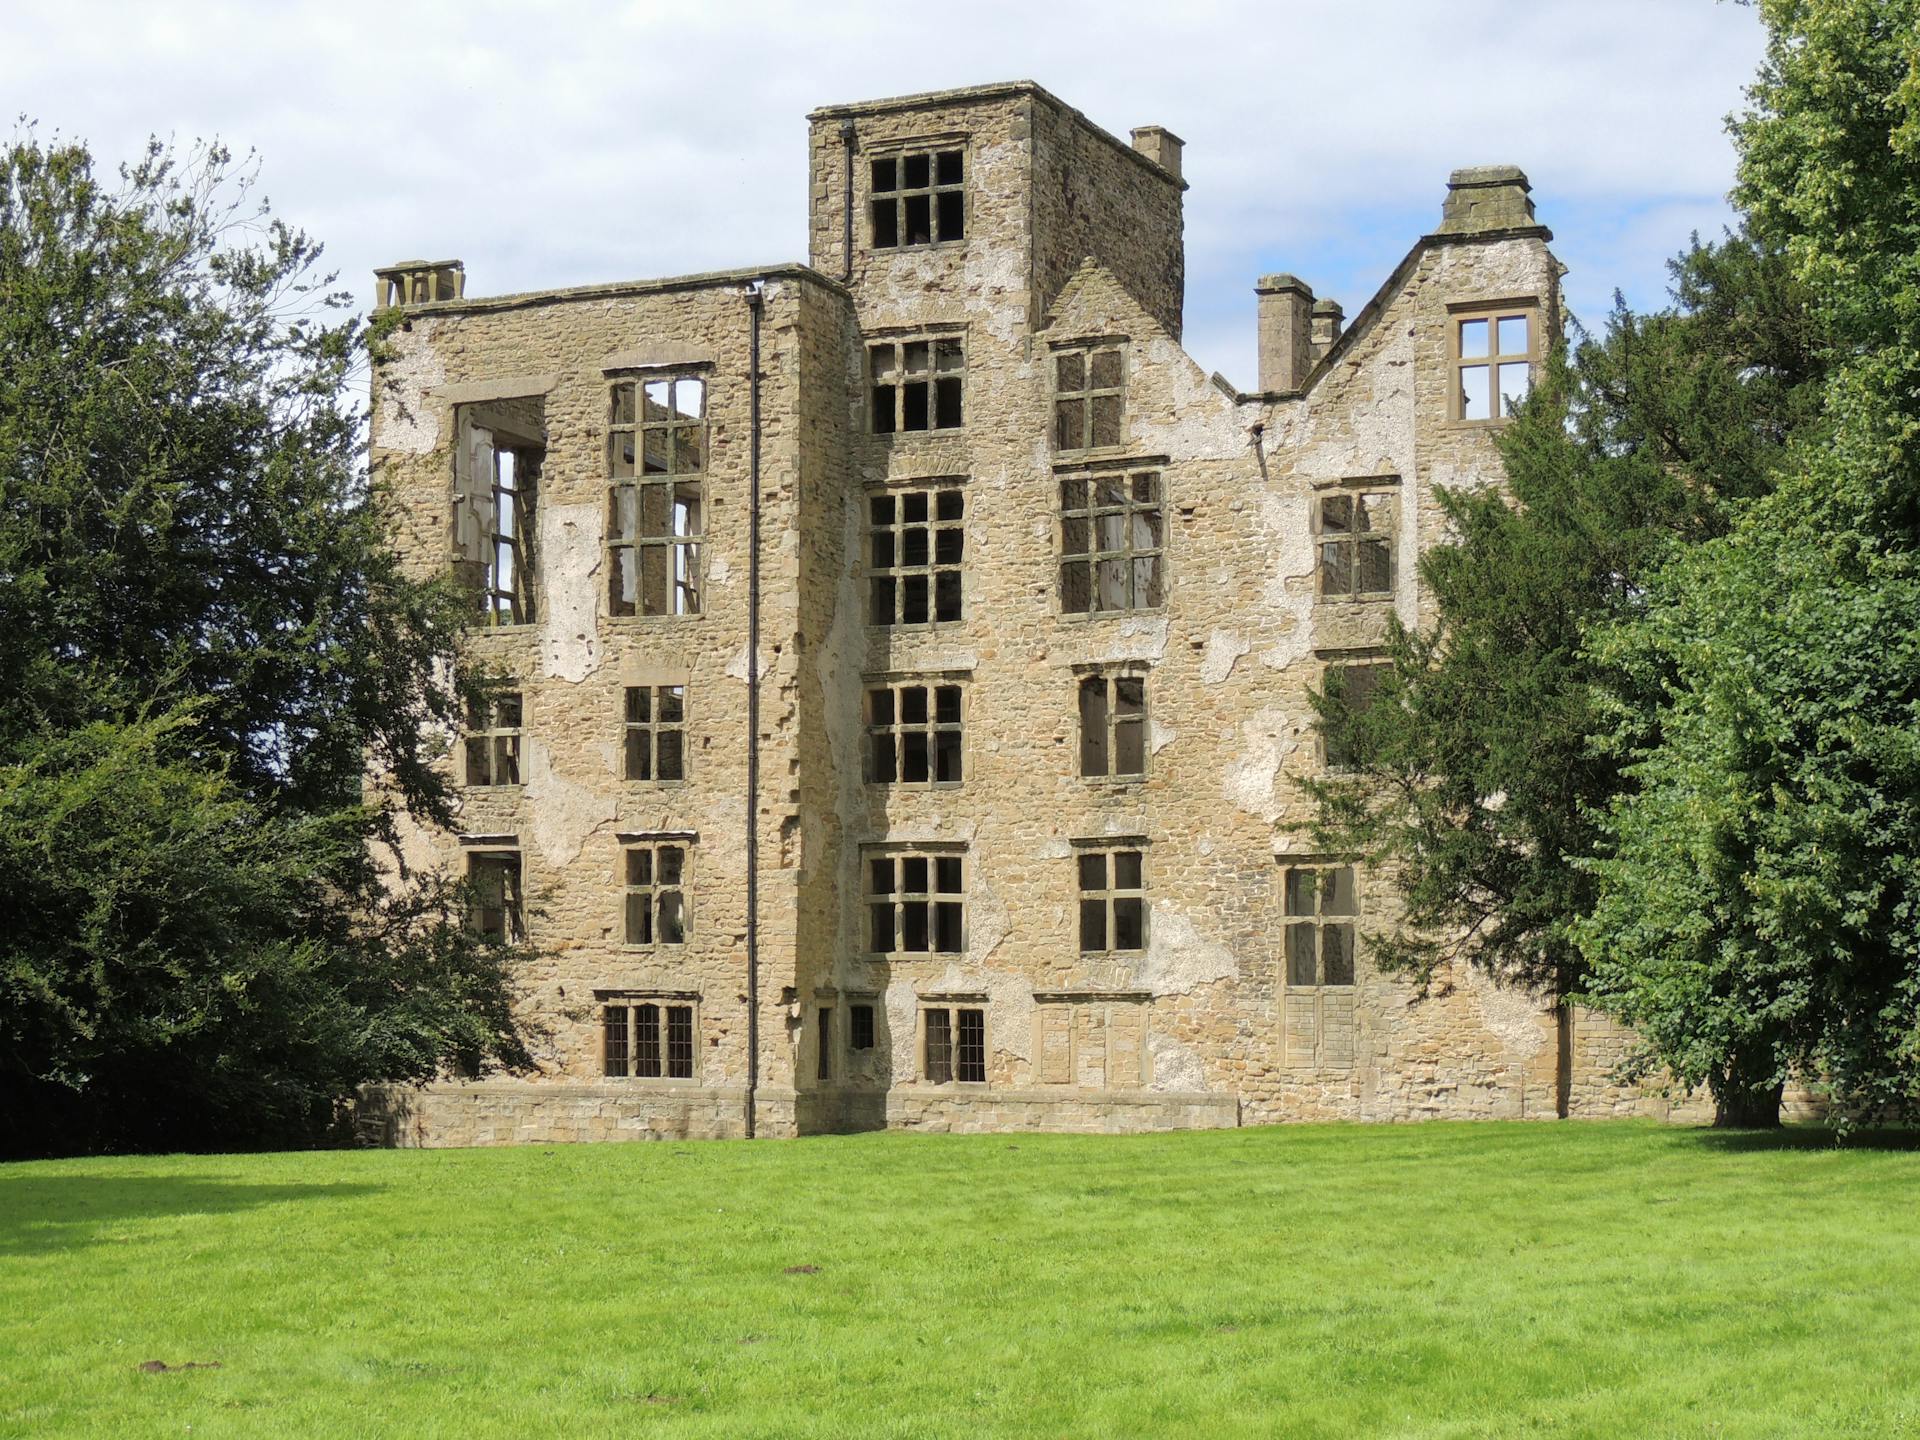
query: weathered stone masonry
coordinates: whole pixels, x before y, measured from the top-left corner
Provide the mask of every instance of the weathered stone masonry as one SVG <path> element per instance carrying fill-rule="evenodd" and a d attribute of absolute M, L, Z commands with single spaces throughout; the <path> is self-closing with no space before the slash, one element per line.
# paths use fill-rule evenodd
<path fill-rule="evenodd" d="M 1438 487 L 1497 483 L 1501 395 L 1520 393 L 1559 321 L 1559 269 L 1517 169 L 1456 171 L 1441 219 L 1351 322 L 1292 275 L 1259 280 L 1260 387 L 1246 394 L 1203 372 L 1179 345 L 1183 288 L 1181 141 L 1155 126 L 1122 143 L 1034 84 L 1018 83 L 825 109 L 811 116 L 810 264 L 487 298 L 468 295 L 456 261 L 382 270 L 380 299 L 403 316 L 373 385 L 373 461 L 405 517 L 397 540 L 422 573 L 454 566 L 476 587 L 474 650 L 517 679 L 519 706 L 476 719 L 447 760 L 464 786 L 458 834 L 410 833 L 411 861 L 467 869 L 492 892 L 479 923 L 521 926 L 546 952 L 526 1002 L 543 1033 L 540 1075 L 371 1097 L 368 1120 L 400 1144 L 793 1133 L 859 1127 L 1127 1130 L 1320 1118 L 1668 1113 L 1668 1103 L 1612 1084 L 1617 1033 L 1460 969 L 1425 996 L 1369 967 L 1369 936 L 1395 923 L 1391 893 L 1351 863 L 1310 852 L 1300 779 L 1324 766 L 1306 695 L 1336 665 L 1361 686 L 1391 617 L 1423 621 L 1415 557 L 1444 534 Z"/>

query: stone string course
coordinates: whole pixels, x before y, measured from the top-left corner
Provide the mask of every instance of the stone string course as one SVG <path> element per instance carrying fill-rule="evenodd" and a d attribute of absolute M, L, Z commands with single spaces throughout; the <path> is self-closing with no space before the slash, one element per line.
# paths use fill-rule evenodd
<path fill-rule="evenodd" d="M 1381 644 L 1391 615 L 1412 626 L 1431 618 L 1415 577 L 1420 550 L 1446 538 L 1439 488 L 1501 482 L 1490 428 L 1450 420 L 1450 336 L 1457 306 L 1530 307 L 1538 354 L 1559 320 L 1559 270 L 1516 170 L 1463 171 L 1441 219 L 1337 340 L 1292 356 L 1302 387 L 1243 394 L 1201 370 L 1179 345 L 1184 273 L 1179 142 L 1150 129 L 1139 154 L 1036 86 L 1019 84 L 823 110 L 812 116 L 809 265 L 409 306 L 373 381 L 373 460 L 397 507 L 395 541 L 421 574 L 451 563 L 455 406 L 467 399 L 539 396 L 546 441 L 535 525 L 539 610 L 533 623 L 473 632 L 471 652 L 517 678 L 524 702 L 521 784 L 466 791 L 457 833 L 409 832 L 408 862 L 459 869 L 466 837 L 513 837 L 542 961 L 524 980 L 539 1075 L 370 1093 L 360 1116 L 369 1139 L 420 1145 L 742 1135 L 748 1122 L 747 1005 L 760 1006 L 756 1134 L 868 1128 L 1127 1131 L 1301 1120 L 1700 1113 L 1700 1106 L 1613 1082 L 1632 1038 L 1583 1013 L 1563 1028 L 1546 1001 L 1459 971 L 1422 994 L 1369 966 L 1367 937 L 1397 923 L 1390 890 L 1363 874 L 1357 983 L 1348 990 L 1290 991 L 1284 967 L 1283 873 L 1311 856 L 1302 780 L 1322 766 L 1307 696 L 1331 663 Z M 608 615 L 608 379 L 635 367 L 707 381 L 709 445 L 699 617 Z M 1059 466 L 1156 469 L 1164 491 L 1164 606 L 1088 617 L 1060 612 Z M 868 624 L 866 518 L 870 496 L 933 477 L 958 477 L 965 497 L 964 618 L 921 630 Z M 864 682 L 941 674 L 963 685 L 963 784 L 936 788 L 866 784 L 862 763 Z M 959 955 L 868 955 L 863 847 L 948 846 L 965 858 L 965 948 Z M 1317 599 L 1312 504 L 1319 489 L 1363 477 L 1400 497 L 1392 595 L 1361 603 Z M 871 159 L 920 145 L 965 151 L 967 232 L 962 242 L 881 251 L 866 242 Z M 932 330 L 965 340 L 965 425 L 952 431 L 870 434 L 864 346 Z M 597 990 L 696 995 L 696 1076 L 678 1084 L 603 1076 Z M 749 285 L 761 297 L 758 997 L 747 987 L 747 674 L 750 493 Z M 1149 704 L 1149 773 L 1132 784 L 1080 779 L 1076 678 L 1090 666 L 1143 668 Z M 1124 445 L 1099 455 L 1052 451 L 1052 349 L 1099 337 L 1125 353 Z M 1141 953 L 1080 954 L 1076 842 L 1128 836 L 1144 850 L 1149 942 Z M 687 943 L 644 950 L 622 943 L 622 835 L 690 833 Z M 644 683 L 687 687 L 686 778 L 670 785 L 621 779 L 623 690 Z M 936 1086 L 922 1078 L 919 1011 L 936 995 L 986 1012 L 986 1083 Z M 847 1049 L 849 1006 L 875 1006 L 875 1048 Z M 855 246 L 848 264 L 843 201 L 851 158 Z M 833 1010 L 826 1079 L 820 1079 L 820 1009 Z"/>

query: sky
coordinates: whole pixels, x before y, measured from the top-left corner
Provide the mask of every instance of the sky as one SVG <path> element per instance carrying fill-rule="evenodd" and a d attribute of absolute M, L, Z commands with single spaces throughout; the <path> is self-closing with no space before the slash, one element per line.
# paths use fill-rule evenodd
<path fill-rule="evenodd" d="M 321 240 L 343 283 L 371 302 L 373 267 L 411 257 L 463 259 L 470 294 L 494 294 L 805 259 L 805 113 L 821 105 L 1011 79 L 1033 79 L 1123 139 L 1134 126 L 1162 124 L 1186 140 L 1187 349 L 1245 389 L 1254 385 L 1254 278 L 1290 270 L 1354 315 L 1419 236 L 1437 225 L 1448 171 L 1468 164 L 1519 163 L 1531 177 L 1539 218 L 1554 230 L 1572 310 L 1594 323 L 1618 290 L 1642 309 L 1666 302 L 1666 262 L 1696 230 L 1711 237 L 1728 221 L 1734 158 L 1724 119 L 1739 108 L 1764 46 L 1756 13 L 1726 0 L 1123 0 L 940 0 L 936 2 L 540 0 L 245 0 L 9 0 L 0 10 L 0 105 L 52 135 L 85 140 L 103 163 L 132 158 L 150 133 L 184 145 L 208 136 L 257 155 L 274 212 Z"/>

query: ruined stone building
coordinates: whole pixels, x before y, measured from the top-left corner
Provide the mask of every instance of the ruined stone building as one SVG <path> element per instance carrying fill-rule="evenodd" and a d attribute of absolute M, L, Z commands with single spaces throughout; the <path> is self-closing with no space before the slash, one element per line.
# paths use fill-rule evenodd
<path fill-rule="evenodd" d="M 821 109 L 811 116 L 808 263 L 489 297 L 467 294 L 459 262 L 404 264 L 379 272 L 380 304 L 400 317 L 373 383 L 373 464 L 400 504 L 409 563 L 465 575 L 476 598 L 470 648 L 514 683 L 451 749 L 463 796 L 457 833 L 413 833 L 414 858 L 463 868 L 482 893 L 476 924 L 527 935 L 545 954 L 526 986 L 545 1064 L 537 1078 L 447 1082 L 389 1099 L 383 1120 L 402 1144 L 798 1133 L 873 1127 L 1134 1130 L 1324 1118 L 1594 1114 L 1665 1108 L 1606 1079 L 1619 1034 L 1462 970 L 1427 997 L 1370 965 L 1370 938 L 1394 923 L 1391 892 L 1348 857 L 1313 853 L 1299 779 L 1326 767 L 1307 694 L 1336 668 L 1364 690 L 1392 617 L 1426 619 L 1415 557 L 1443 536 L 1438 488 L 1499 483 L 1493 435 L 1556 331 L 1559 269 L 1517 168 L 1456 170 L 1435 224 L 1352 319 L 1290 274 L 1257 282 L 1259 375 L 1250 393 L 1202 371 L 1183 349 L 1183 142 L 1158 126 L 1119 141 L 1034 83 L 1014 83 Z"/>

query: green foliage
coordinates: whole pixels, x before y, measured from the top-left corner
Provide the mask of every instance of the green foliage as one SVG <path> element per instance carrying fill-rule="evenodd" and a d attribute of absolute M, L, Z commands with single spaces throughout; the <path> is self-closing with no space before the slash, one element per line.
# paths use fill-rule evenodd
<path fill-rule="evenodd" d="M 1502 977 L 1567 992 L 1584 969 L 1568 925 L 1591 907 L 1594 879 L 1567 859 L 1592 854 L 1598 839 L 1593 811 L 1621 788 L 1619 758 L 1594 750 L 1597 664 L 1584 645 L 1591 626 L 1634 609 L 1646 578 L 1668 551 L 1721 531 L 1730 505 L 1771 485 L 1786 440 L 1816 409 L 1820 341 L 1780 252 L 1743 234 L 1691 248 L 1673 263 L 1674 308 L 1640 316 L 1617 304 L 1602 334 L 1552 354 L 1536 392 L 1499 439 L 1509 484 L 1442 491 L 1441 502 L 1458 542 L 1425 553 L 1419 577 L 1436 622 L 1419 633 L 1393 628 L 1387 673 L 1369 706 L 1356 713 L 1335 692 L 1317 698 L 1323 735 L 1349 758 L 1345 771 L 1314 782 L 1319 844 L 1364 855 L 1393 874 L 1408 909 L 1409 932 L 1378 942 L 1378 961 L 1425 976 L 1443 959 L 1458 954 Z"/>
<path fill-rule="evenodd" d="M 42 145 L 29 133 L 0 152 L 0 796 L 0 840 L 18 896 L 0 960 L 0 1147 L 250 1143 L 322 1134 L 342 1097 L 364 1080 L 423 1078 L 441 1065 L 524 1059 L 506 1007 L 509 955 L 464 937 L 455 893 L 434 876 L 383 887 L 375 844 L 401 806 L 444 819 L 449 796 L 434 761 L 474 679 L 448 677 L 462 601 L 446 584 L 418 584 L 403 575 L 362 472 L 359 418 L 342 401 L 364 351 L 364 331 L 315 269 L 319 248 L 251 200 L 251 178 L 215 146 L 181 161 L 156 143 L 109 188 L 80 145 Z M 369 759 L 387 784 L 362 798 Z"/>
<path fill-rule="evenodd" d="M 1879 0 L 1780 0 L 1762 5 L 1772 43 L 1748 113 L 1734 126 L 1743 152 L 1738 198 L 1784 247 L 1834 342 L 1822 425 L 1794 442 L 1777 491 L 1745 510 L 1730 533 L 1676 559 L 1653 585 L 1645 610 L 1598 636 L 1595 656 L 1618 671 L 1606 744 L 1632 783 L 1606 808 L 1597 902 L 1578 939 L 1593 968 L 1591 995 L 1640 1029 L 1654 1059 L 1690 1080 L 1707 1080 L 1730 1111 L 1761 1108 L 1796 1067 L 1825 1080 L 1848 1115 L 1920 1112 L 1920 516 L 1920 78 L 1920 6 Z"/>

